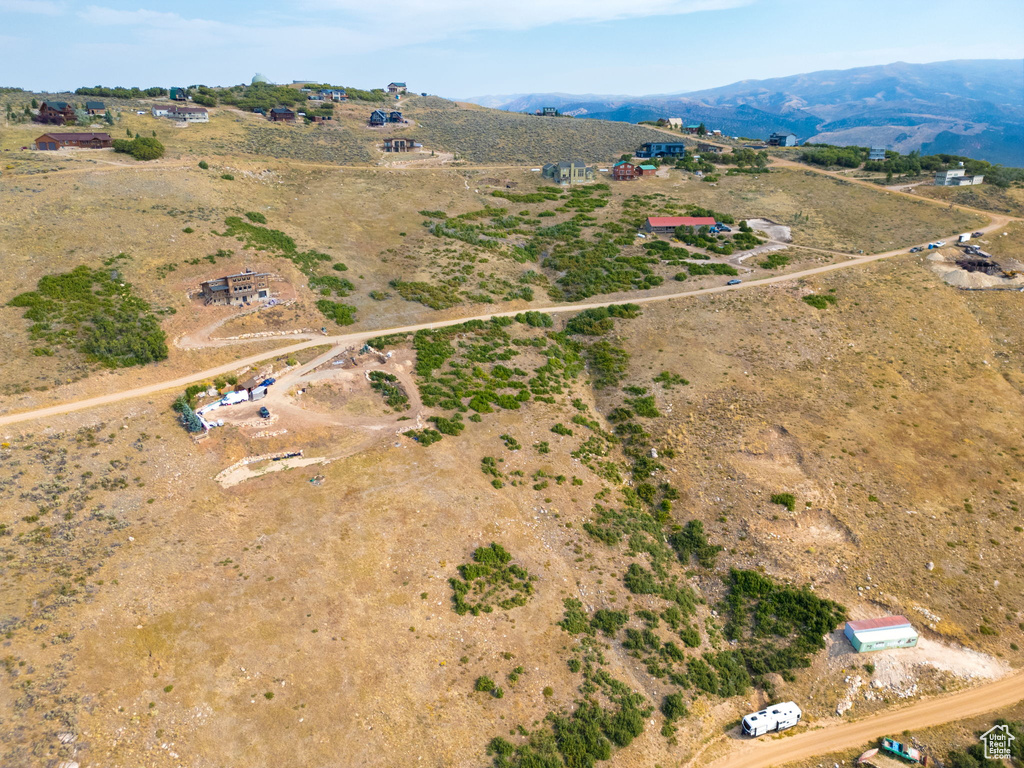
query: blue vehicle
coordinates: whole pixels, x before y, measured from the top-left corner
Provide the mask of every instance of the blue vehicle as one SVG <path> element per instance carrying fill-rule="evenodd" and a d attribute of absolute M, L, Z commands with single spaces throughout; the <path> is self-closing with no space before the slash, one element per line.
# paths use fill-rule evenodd
<path fill-rule="evenodd" d="M 742 283 L 742 280 L 738 279 L 733 279 L 729 281 L 728 281 L 726 285 L 732 286 L 733 285 L 737 285 Z"/>
<path fill-rule="evenodd" d="M 259 384 L 260 387 L 267 387 L 274 384 L 277 380 L 274 378 L 268 378 Z"/>

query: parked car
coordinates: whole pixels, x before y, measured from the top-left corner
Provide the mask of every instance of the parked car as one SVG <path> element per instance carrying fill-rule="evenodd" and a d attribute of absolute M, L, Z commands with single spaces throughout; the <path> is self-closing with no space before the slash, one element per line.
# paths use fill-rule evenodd
<path fill-rule="evenodd" d="M 945 246 L 947 242 L 943 241 L 938 241 L 934 244 L 936 248 Z"/>
<path fill-rule="evenodd" d="M 261 418 L 266 419 L 270 417 L 270 413 L 267 407 L 264 406 L 259 409 L 258 413 Z"/>
<path fill-rule="evenodd" d="M 981 231 L 978 231 L 971 234 L 972 237 L 976 238 L 978 237 L 982 237 L 985 233 Z"/>
<path fill-rule="evenodd" d="M 733 279 L 729 281 L 728 281 L 726 285 L 737 285 L 742 283 L 742 280 L 738 279 Z"/>
<path fill-rule="evenodd" d="M 718 224 L 718 228 L 720 232 L 732 232 L 732 228 L 728 226 L 723 224 Z"/>
<path fill-rule="evenodd" d="M 924 249 L 921 247 L 914 247 L 910 249 L 910 253 L 915 253 L 920 252 Z"/>

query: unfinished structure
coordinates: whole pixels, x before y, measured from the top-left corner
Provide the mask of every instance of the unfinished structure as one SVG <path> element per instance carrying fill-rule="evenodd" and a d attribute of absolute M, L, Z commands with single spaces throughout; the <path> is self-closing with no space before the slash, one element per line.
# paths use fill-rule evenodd
<path fill-rule="evenodd" d="M 255 301 L 262 301 L 270 298 L 269 282 L 271 274 L 246 270 L 240 273 L 225 276 L 201 283 L 200 296 L 206 305 L 247 305 Z"/>

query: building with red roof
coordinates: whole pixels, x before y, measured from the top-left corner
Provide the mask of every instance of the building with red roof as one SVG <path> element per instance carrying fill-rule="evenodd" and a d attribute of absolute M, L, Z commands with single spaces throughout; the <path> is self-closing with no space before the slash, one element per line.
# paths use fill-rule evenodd
<path fill-rule="evenodd" d="M 704 226 L 713 226 L 717 223 L 713 217 L 671 216 L 664 216 L 662 217 L 649 217 L 644 225 L 644 229 L 648 232 L 658 234 L 673 234 L 676 228 L 682 226 L 698 228 Z"/>

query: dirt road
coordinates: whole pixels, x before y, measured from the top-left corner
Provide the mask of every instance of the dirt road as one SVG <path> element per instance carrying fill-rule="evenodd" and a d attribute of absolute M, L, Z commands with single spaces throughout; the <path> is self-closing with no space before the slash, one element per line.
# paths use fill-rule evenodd
<path fill-rule="evenodd" d="M 266 359 L 294 353 L 313 346 L 328 344 L 343 347 L 362 343 L 375 336 L 447 327 L 472 320 L 486 320 L 492 317 L 506 317 L 518 314 L 520 309 L 448 320 L 424 323 L 394 328 L 381 328 L 334 336 L 321 336 L 295 344 L 270 350 L 203 371 L 191 373 L 168 381 L 32 410 L 0 416 L 0 426 L 60 415 L 131 399 L 153 395 L 169 390 L 179 390 L 191 384 L 207 380 L 258 364 Z M 642 304 L 749 289 L 768 284 L 788 282 L 906 254 L 907 247 L 881 253 L 854 257 L 848 260 L 792 273 L 746 282 L 732 286 L 724 285 L 667 294 L 630 297 L 629 302 Z M 556 314 L 574 312 L 621 303 L 622 299 L 615 301 L 600 301 L 548 306 L 535 306 L 530 309 Z M 986 232 L 1002 228 L 1012 217 L 988 214 L 992 220 L 980 230 Z M 945 239 L 954 240 L 957 234 L 948 234 Z"/>
<path fill-rule="evenodd" d="M 819 728 L 793 736 L 774 739 L 744 740 L 737 738 L 731 742 L 735 747 L 731 754 L 710 763 L 699 763 L 699 754 L 689 765 L 705 765 L 709 768 L 767 768 L 861 746 L 876 738 L 887 735 L 898 735 L 904 731 L 931 727 L 1007 708 L 1024 699 L 1024 671 L 999 680 L 950 695 L 922 700 L 903 708 L 874 715 L 857 721 Z"/>

